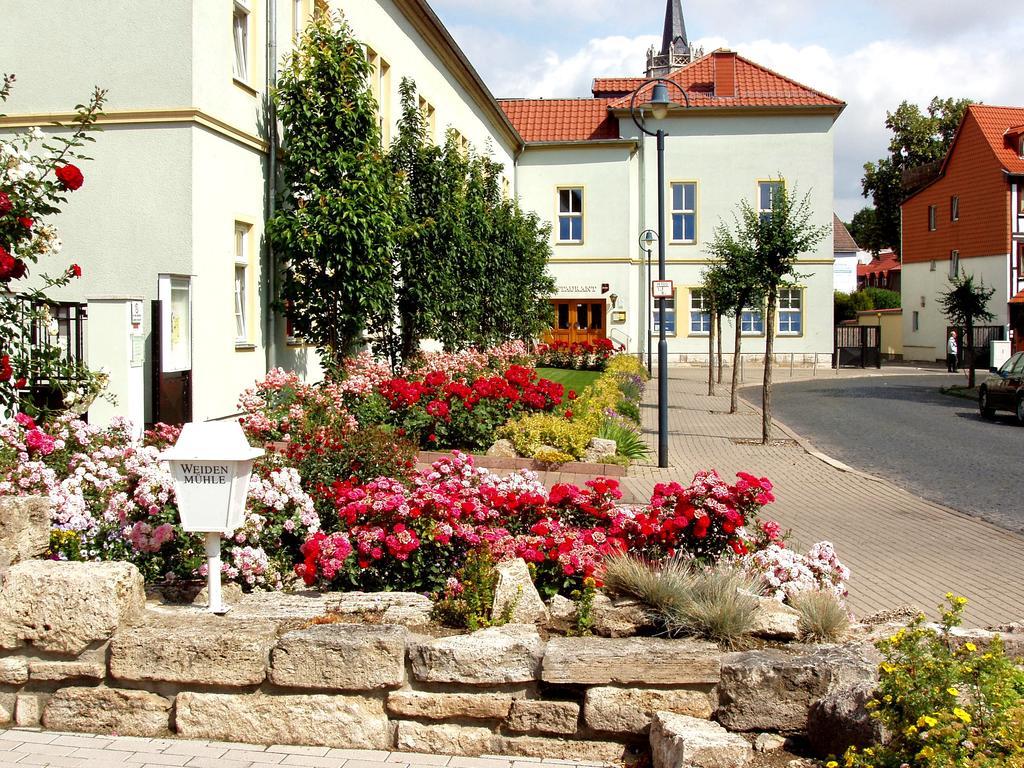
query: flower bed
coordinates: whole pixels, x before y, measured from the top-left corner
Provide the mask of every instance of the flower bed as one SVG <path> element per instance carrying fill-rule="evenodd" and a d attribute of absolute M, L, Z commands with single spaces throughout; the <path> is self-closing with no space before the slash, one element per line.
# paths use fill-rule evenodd
<path fill-rule="evenodd" d="M 621 345 L 617 346 L 609 339 L 605 338 L 586 342 L 573 342 L 559 341 L 538 345 L 536 352 L 537 364 L 557 368 L 584 370 L 604 370 L 608 361 L 618 352 L 622 350 Z"/>

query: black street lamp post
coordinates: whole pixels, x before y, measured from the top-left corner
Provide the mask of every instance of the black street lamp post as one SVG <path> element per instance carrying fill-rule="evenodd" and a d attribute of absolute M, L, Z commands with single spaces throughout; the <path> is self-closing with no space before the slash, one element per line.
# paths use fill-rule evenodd
<path fill-rule="evenodd" d="M 636 102 L 641 91 L 653 84 L 649 105 L 654 119 L 660 121 L 665 118 L 673 103 L 669 100 L 668 87 L 674 86 L 682 96 L 685 106 L 689 107 L 688 95 L 678 83 L 665 78 L 652 78 L 640 85 L 632 94 L 630 105 L 630 115 L 641 133 L 657 138 L 658 220 L 657 224 L 658 244 L 658 264 L 659 280 L 664 281 L 666 277 L 666 261 L 664 224 L 665 216 L 665 181 L 664 156 L 666 132 L 661 128 L 652 132 L 646 128 L 642 111 L 636 109 Z M 665 298 L 658 297 L 659 334 L 658 353 L 658 467 L 668 468 L 668 380 L 665 311 Z"/>
<path fill-rule="evenodd" d="M 652 317 L 651 306 L 652 295 L 651 288 L 651 265 L 652 247 L 659 237 L 653 229 L 646 229 L 640 234 L 639 241 L 641 247 L 646 254 L 646 297 L 644 303 L 646 318 L 644 325 L 647 348 L 647 366 L 648 376 L 652 376 L 652 336 L 651 321 Z"/>

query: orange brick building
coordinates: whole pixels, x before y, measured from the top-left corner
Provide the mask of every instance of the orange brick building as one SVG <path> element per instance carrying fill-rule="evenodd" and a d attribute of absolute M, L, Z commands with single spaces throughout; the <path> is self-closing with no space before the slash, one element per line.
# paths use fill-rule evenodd
<path fill-rule="evenodd" d="M 902 207 L 902 279 L 905 355 L 910 360 L 943 360 L 947 321 L 942 314 L 938 295 L 948 287 L 948 278 L 963 271 L 996 290 L 988 308 L 996 317 L 992 324 L 1004 326 L 1015 349 L 1024 349 L 1024 160 L 1024 109 L 973 105 L 968 108 L 937 178 L 905 201 Z"/>

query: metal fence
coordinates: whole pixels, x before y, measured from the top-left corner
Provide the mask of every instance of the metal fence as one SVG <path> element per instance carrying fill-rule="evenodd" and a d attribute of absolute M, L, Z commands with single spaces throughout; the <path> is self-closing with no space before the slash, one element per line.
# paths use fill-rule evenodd
<path fill-rule="evenodd" d="M 967 330 L 962 327 L 948 326 L 946 330 L 946 336 L 948 340 L 950 332 L 955 330 L 959 339 L 958 350 L 958 362 L 960 367 L 965 367 L 970 364 L 969 350 L 974 352 L 974 364 L 976 369 L 989 369 L 991 362 L 991 349 L 990 342 L 1005 340 L 1005 326 L 980 326 L 972 328 L 972 338 L 968 338 Z"/>
<path fill-rule="evenodd" d="M 843 367 L 858 367 L 862 368 L 871 367 L 881 368 L 881 326 L 841 325 L 835 327 L 834 348 L 832 366 L 837 369 Z"/>

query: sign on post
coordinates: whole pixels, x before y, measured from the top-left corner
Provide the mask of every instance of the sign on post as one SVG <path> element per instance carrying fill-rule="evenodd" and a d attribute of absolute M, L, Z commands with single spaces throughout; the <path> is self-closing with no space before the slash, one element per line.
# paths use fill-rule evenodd
<path fill-rule="evenodd" d="M 264 450 L 250 447 L 239 422 L 186 423 L 177 442 L 159 457 L 168 462 L 173 476 L 177 503 L 183 530 L 205 533 L 208 575 L 209 611 L 223 615 L 228 610 L 221 601 L 221 536 L 230 536 L 242 525 L 253 460 L 264 454 Z"/>
<path fill-rule="evenodd" d="M 652 283 L 652 297 L 658 299 L 671 299 L 674 295 L 674 286 L 672 280 L 654 280 Z"/>

